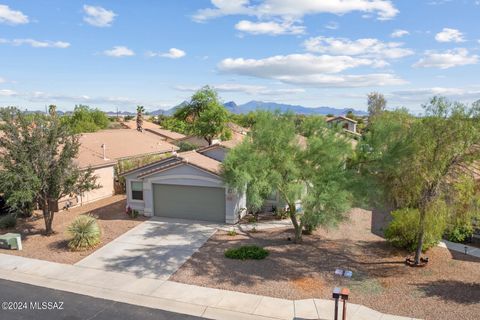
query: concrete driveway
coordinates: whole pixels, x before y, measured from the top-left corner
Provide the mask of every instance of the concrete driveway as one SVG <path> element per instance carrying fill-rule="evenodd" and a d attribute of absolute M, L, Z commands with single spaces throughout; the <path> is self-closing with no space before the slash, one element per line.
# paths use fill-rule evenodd
<path fill-rule="evenodd" d="M 166 280 L 195 252 L 214 234 L 218 225 L 194 221 L 163 218 L 152 218 L 129 231 L 74 265 L 106 271 L 128 273 L 143 278 L 150 278 Z"/>

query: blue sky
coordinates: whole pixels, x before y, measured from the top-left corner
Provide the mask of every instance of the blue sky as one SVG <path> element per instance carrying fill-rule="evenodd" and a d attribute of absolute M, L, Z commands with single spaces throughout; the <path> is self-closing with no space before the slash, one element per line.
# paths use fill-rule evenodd
<path fill-rule="evenodd" d="M 350 107 L 366 110 L 366 93 L 378 90 L 386 95 L 390 107 L 404 106 L 418 114 L 422 104 L 435 94 L 445 95 L 456 100 L 469 102 L 480 99 L 480 31 L 478 20 L 480 13 L 480 0 L 426 0 L 422 1 L 348 0 L 133 0 L 128 1 L 0 0 L 0 106 L 15 105 L 30 109 L 43 109 L 45 105 L 55 103 L 63 110 L 70 110 L 77 104 L 86 104 L 106 110 L 134 110 L 136 104 L 142 104 L 149 110 L 171 107 L 187 99 L 195 89 L 207 84 L 216 87 L 224 101 L 234 100 L 238 103 L 257 100 L 316 106 Z"/>

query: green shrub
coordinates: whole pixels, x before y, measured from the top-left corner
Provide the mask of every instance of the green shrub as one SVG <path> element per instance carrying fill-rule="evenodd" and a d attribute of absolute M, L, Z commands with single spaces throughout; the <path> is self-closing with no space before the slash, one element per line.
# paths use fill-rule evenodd
<path fill-rule="evenodd" d="M 458 224 L 454 226 L 447 232 L 447 239 L 450 241 L 454 242 L 461 243 L 465 241 L 472 236 L 474 230 L 473 229 L 472 225 L 466 224 L 460 225 L 462 224 Z"/>
<path fill-rule="evenodd" d="M 179 148 L 179 152 L 182 152 L 189 151 L 193 150 L 197 148 L 197 146 L 191 143 L 183 141 L 182 141 L 177 144 L 177 145 Z"/>
<path fill-rule="evenodd" d="M 8 229 L 13 228 L 16 226 L 17 220 L 15 216 L 10 214 L 9 214 L 2 217 L 0 217 L 0 229 Z"/>
<path fill-rule="evenodd" d="M 406 249 L 411 252 L 415 251 L 418 239 L 420 215 L 418 210 L 406 208 L 407 209 L 401 209 L 391 212 L 393 219 L 386 229 L 385 234 L 386 239 L 393 245 L 397 247 Z M 426 226 L 424 242 L 422 250 L 425 251 L 436 245 L 440 241 L 446 225 L 445 220 L 445 216 L 441 208 L 433 208 L 427 213 L 426 220 Z"/>
<path fill-rule="evenodd" d="M 235 229 L 232 229 L 228 231 L 227 234 L 228 236 L 232 236 L 232 237 L 237 235 L 237 233 Z"/>
<path fill-rule="evenodd" d="M 67 232 L 71 238 L 68 245 L 71 250 L 78 251 L 86 250 L 95 246 L 100 243 L 101 231 L 96 218 L 92 216 L 88 215 L 81 215 L 76 218 L 68 228 Z"/>
<path fill-rule="evenodd" d="M 225 257 L 232 259 L 246 260 L 249 259 L 260 260 L 265 258 L 268 256 L 269 252 L 265 249 L 264 248 L 252 245 L 253 246 L 242 246 L 240 247 L 227 249 L 224 254 L 225 254 Z"/>

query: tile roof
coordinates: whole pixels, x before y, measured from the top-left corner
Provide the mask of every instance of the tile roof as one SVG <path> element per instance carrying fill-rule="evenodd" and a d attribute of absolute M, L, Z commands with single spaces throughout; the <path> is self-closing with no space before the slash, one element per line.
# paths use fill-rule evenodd
<path fill-rule="evenodd" d="M 135 130 L 121 129 L 113 129 L 111 130 L 104 130 L 92 133 L 86 133 L 81 135 L 79 140 L 81 145 L 77 159 L 78 164 L 82 169 L 89 166 L 96 167 L 112 164 L 121 159 L 136 157 L 149 154 L 159 154 L 178 150 L 178 147 L 164 141 L 152 134 L 144 132 L 139 132 Z M 106 155 L 107 160 L 104 159 L 102 145 L 105 145 Z"/>
<path fill-rule="evenodd" d="M 179 153 L 175 156 L 170 157 L 158 162 L 154 165 L 148 165 L 143 168 L 152 168 L 142 173 L 137 177 L 141 178 L 152 175 L 177 166 L 183 164 L 189 164 L 214 174 L 218 176 L 221 172 L 221 162 L 217 161 L 213 159 L 203 155 L 195 151 L 186 151 L 188 152 Z M 143 169 L 139 168 L 134 171 Z"/>
<path fill-rule="evenodd" d="M 343 116 L 337 116 L 333 117 L 330 117 L 326 118 L 326 122 L 331 122 L 335 120 L 343 120 L 354 123 L 357 123 L 357 121 L 347 117 Z"/>
<path fill-rule="evenodd" d="M 183 134 L 169 130 L 158 127 L 156 128 L 146 128 L 145 130 L 158 135 L 174 140 L 180 140 L 186 138 L 187 136 Z"/>
<path fill-rule="evenodd" d="M 136 120 L 130 120 L 122 122 L 123 125 L 130 129 L 135 129 L 136 131 L 137 127 Z M 159 125 L 156 124 L 149 121 L 144 120 L 143 123 L 143 128 L 146 129 L 154 129 L 159 128 Z"/>

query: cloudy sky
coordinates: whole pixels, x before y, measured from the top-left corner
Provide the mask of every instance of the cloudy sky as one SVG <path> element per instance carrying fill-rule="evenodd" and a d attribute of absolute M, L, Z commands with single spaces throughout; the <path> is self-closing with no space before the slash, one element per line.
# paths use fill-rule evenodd
<path fill-rule="evenodd" d="M 136 104 L 143 104 L 148 111 L 173 106 L 188 98 L 195 89 L 207 84 L 216 87 L 224 101 L 234 100 L 238 103 L 258 100 L 315 106 L 352 107 L 364 111 L 367 92 L 378 91 L 385 94 L 391 107 L 404 106 L 416 113 L 421 110 L 421 104 L 434 95 L 445 95 L 453 99 L 469 102 L 480 98 L 480 31 L 478 19 L 480 15 L 480 0 L 248 0 L 166 0 L 94 1 L 34 0 L 12 1 L 0 0 L 0 106 L 15 105 L 30 109 L 43 109 L 46 104 L 54 103 L 64 110 L 72 109 L 75 104 L 87 104 L 106 110 L 134 110 Z"/>

